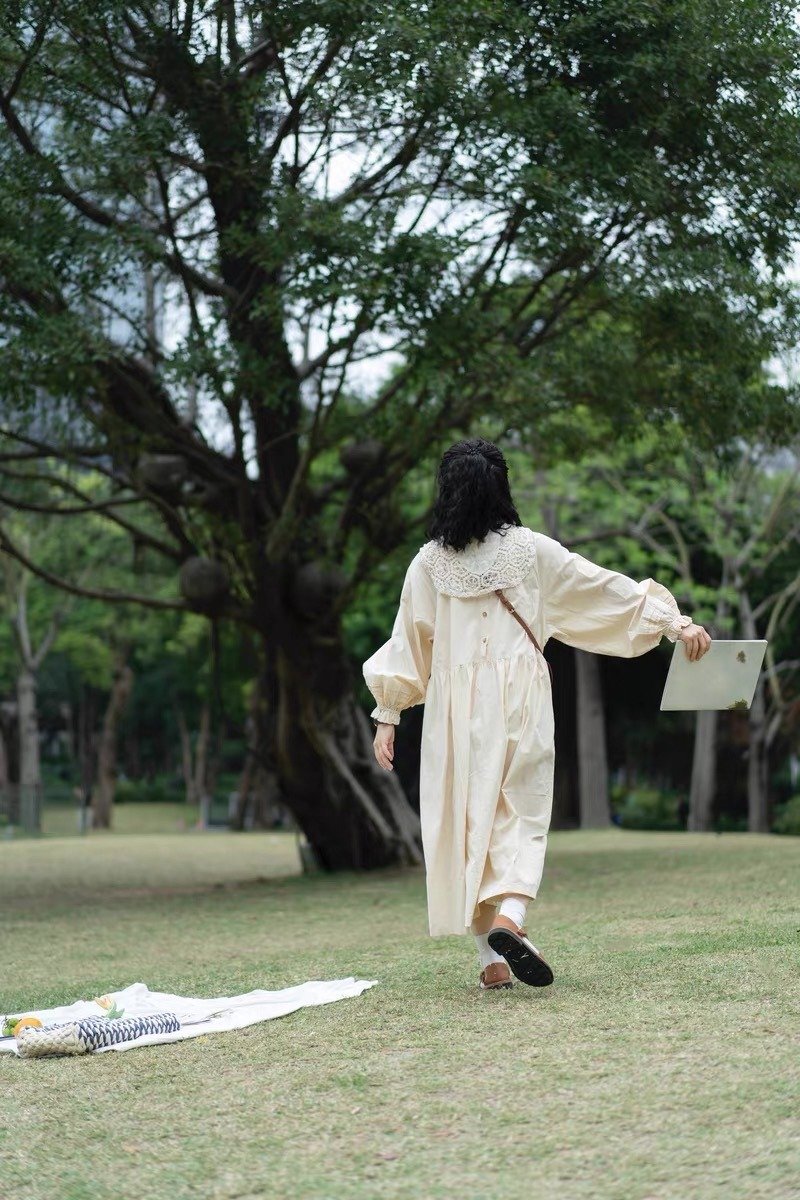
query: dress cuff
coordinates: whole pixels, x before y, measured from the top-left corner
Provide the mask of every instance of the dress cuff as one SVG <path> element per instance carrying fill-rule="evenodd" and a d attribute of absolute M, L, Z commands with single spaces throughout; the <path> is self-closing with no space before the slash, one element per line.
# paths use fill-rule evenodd
<path fill-rule="evenodd" d="M 669 627 L 665 630 L 665 634 L 670 641 L 675 642 L 677 641 L 682 630 L 692 623 L 692 618 L 686 615 L 678 614 L 673 620 Z"/>
<path fill-rule="evenodd" d="M 643 617 L 655 637 L 660 640 L 663 635 L 673 642 L 677 642 L 681 629 L 692 623 L 692 617 L 680 614 L 675 603 L 674 607 L 666 603 L 659 598 L 650 596 L 647 600 Z"/>
<path fill-rule="evenodd" d="M 372 719 L 381 723 L 385 723 L 395 725 L 399 725 L 401 713 L 397 710 L 385 707 L 377 706 L 370 715 Z"/>

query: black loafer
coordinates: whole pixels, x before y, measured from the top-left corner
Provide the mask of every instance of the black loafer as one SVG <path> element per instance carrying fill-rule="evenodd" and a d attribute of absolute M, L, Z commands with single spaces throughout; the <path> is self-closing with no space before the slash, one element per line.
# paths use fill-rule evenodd
<path fill-rule="evenodd" d="M 545 987 L 553 983 L 553 971 L 538 950 L 528 938 L 524 929 L 513 927 L 498 923 L 488 933 L 488 942 L 492 949 L 504 957 L 516 978 L 527 985 L 535 987 Z"/>

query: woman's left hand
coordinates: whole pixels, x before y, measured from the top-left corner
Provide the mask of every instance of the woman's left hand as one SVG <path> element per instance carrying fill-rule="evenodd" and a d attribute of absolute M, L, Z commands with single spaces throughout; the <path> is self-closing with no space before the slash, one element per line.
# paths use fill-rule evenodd
<path fill-rule="evenodd" d="M 376 759 L 383 768 L 389 771 L 393 770 L 394 738 L 395 730 L 394 724 L 378 723 L 374 741 L 374 750 Z"/>

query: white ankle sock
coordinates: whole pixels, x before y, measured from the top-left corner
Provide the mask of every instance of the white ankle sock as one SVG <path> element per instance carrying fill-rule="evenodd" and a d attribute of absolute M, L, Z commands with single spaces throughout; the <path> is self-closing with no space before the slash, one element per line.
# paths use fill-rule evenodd
<path fill-rule="evenodd" d="M 499 915 L 507 917 L 516 923 L 519 928 L 523 926 L 529 901 L 529 897 L 511 894 L 505 897 L 502 901 L 499 908 Z"/>
<path fill-rule="evenodd" d="M 505 961 L 502 955 L 498 954 L 489 946 L 487 934 L 475 934 L 475 939 L 479 956 L 481 969 L 484 969 L 492 963 Z"/>

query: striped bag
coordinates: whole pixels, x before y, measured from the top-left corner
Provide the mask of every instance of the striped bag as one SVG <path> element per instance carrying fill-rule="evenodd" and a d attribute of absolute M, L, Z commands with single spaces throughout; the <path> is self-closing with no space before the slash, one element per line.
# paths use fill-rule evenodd
<path fill-rule="evenodd" d="M 65 1024 L 40 1028 L 23 1028 L 15 1039 L 20 1057 L 40 1057 L 58 1055 L 80 1055 L 135 1040 L 144 1035 L 177 1032 L 181 1027 L 178 1018 L 172 1013 L 161 1013 L 150 1016 L 114 1018 L 91 1017 Z"/>

